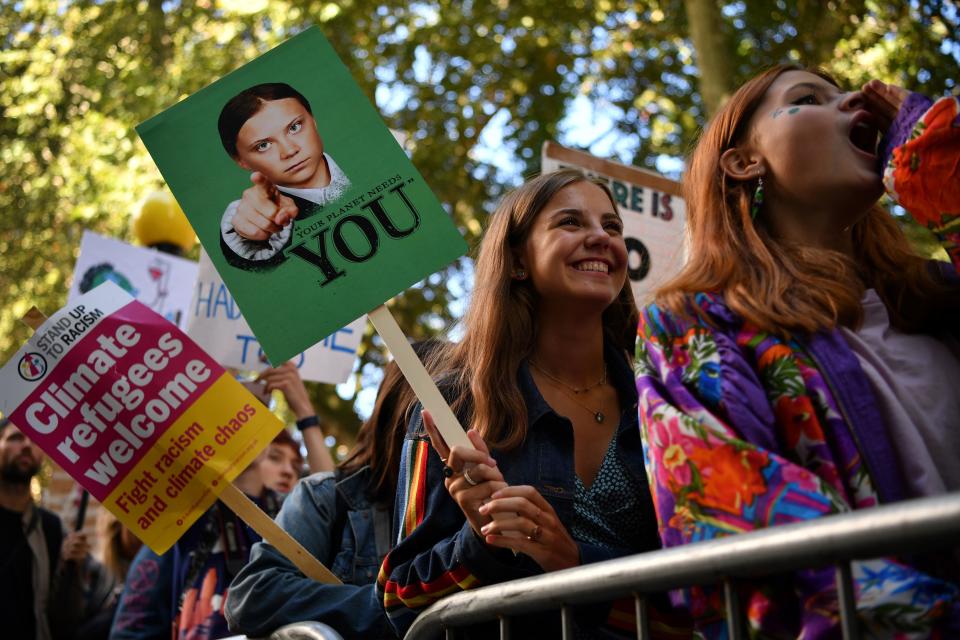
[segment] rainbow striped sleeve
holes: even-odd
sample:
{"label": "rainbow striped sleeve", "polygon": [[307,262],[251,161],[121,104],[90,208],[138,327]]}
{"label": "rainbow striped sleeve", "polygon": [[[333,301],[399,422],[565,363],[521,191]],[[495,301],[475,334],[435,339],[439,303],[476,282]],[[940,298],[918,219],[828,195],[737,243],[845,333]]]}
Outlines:
{"label": "rainbow striped sleeve", "polygon": [[412,533],[415,528],[423,521],[425,506],[427,464],[430,447],[428,442],[424,440],[405,440],[401,457],[401,475],[397,498],[399,511],[402,515],[401,525],[398,529],[397,544]]}
{"label": "rainbow striped sleeve", "polygon": [[465,517],[445,488],[441,471],[442,464],[427,440],[408,438],[404,443],[401,457],[395,520],[398,536],[397,544],[384,560],[378,576],[377,587],[388,617],[401,636],[419,612],[447,595],[478,586],[480,581],[465,564],[463,540],[464,530]]}

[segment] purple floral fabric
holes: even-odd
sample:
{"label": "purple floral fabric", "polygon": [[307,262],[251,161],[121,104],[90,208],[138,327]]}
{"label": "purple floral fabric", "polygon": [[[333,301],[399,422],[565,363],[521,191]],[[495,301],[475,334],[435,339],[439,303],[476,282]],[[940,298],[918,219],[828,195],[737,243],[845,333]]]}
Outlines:
{"label": "purple floral fabric", "polygon": [[[895,444],[889,442],[869,387],[846,343],[834,331],[805,339],[784,340],[751,326],[726,308],[722,296],[702,293],[692,298],[689,313],[680,318],[651,304],[641,313],[635,363],[640,424],[648,473],[663,546],[675,546],[877,505],[900,498],[900,483],[889,453]],[[951,637],[960,618],[960,589],[891,557],[853,563],[858,609],[866,637],[907,638]],[[839,638],[840,632],[833,569],[813,569],[745,585],[742,595],[751,632],[762,637]],[[693,615],[698,633],[706,637],[725,637],[722,596],[714,588],[695,588],[677,592],[673,598]],[[960,165],[956,137],[951,145],[916,145],[929,159],[937,153],[953,153],[953,166]],[[922,180],[919,174],[899,171],[897,178]],[[898,191],[913,193],[914,183],[900,182]],[[945,167],[942,157],[930,166]]]}

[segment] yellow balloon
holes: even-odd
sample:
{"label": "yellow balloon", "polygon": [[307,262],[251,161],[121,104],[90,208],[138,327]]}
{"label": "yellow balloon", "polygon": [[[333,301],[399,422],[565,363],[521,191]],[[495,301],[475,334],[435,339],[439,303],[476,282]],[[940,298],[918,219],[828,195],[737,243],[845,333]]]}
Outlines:
{"label": "yellow balloon", "polygon": [[150,193],[142,203],[138,214],[133,224],[133,232],[140,243],[146,246],[152,246],[163,243],[176,245],[185,252],[192,248],[197,240],[195,233],[178,203],[170,192],[166,190]]}

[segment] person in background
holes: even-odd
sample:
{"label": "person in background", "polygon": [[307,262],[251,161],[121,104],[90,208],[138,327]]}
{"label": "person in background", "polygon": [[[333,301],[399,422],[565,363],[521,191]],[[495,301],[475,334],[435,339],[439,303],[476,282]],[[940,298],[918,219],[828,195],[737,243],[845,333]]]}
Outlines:
{"label": "person in background", "polygon": [[[292,361],[278,367],[266,369],[258,376],[257,381],[264,385],[266,392],[281,390],[291,411],[295,416],[297,428],[300,432],[307,451],[307,464],[310,474],[324,471],[332,472],[335,466],[333,459],[324,441],[325,437],[320,422],[298,370]],[[299,446],[296,451],[299,455]],[[300,477],[299,471],[296,477]]]}
{"label": "person in background", "polygon": [[83,592],[79,581],[60,579],[70,566],[83,562],[90,548],[84,533],[75,531],[65,535],[59,518],[51,512],[36,505],[30,491],[31,480],[40,470],[44,457],[42,451],[22,432],[6,418],[0,418],[0,616],[3,638],[13,640],[57,640],[70,638],[83,615]]}
{"label": "person in background", "polygon": [[304,461],[299,444],[293,437],[286,427],[277,434],[268,446],[260,463],[260,471],[264,482],[267,487],[283,495],[289,494],[293,489],[296,483],[300,479]]}
{"label": "person in background", "polygon": [[[286,624],[302,621],[315,621],[328,624],[346,638],[380,638],[393,636],[374,587],[377,571],[392,542],[391,519],[395,498],[401,446],[406,424],[406,413],[415,398],[395,362],[385,366],[384,375],[371,416],[361,427],[354,448],[332,477],[316,474],[302,480],[284,503],[276,522],[343,580],[343,585],[322,585],[306,577],[270,544],[261,542],[254,546],[249,564],[241,570],[230,586],[225,611],[231,630],[253,636],[265,635]],[[437,343],[414,344],[414,348],[423,359]]]}
{"label": "person in background", "polygon": [[[174,640],[211,640],[231,636],[223,615],[223,604],[230,581],[248,561],[251,547],[261,539],[258,534],[221,502],[217,501],[206,513],[191,526],[168,552],[159,556],[145,546],[140,549],[130,569],[110,633],[111,640],[158,640],[171,638],[171,629]],[[234,480],[234,484],[271,517],[278,513],[281,498],[279,494],[266,487],[259,466],[266,455],[265,451]]]}
{"label": "person in background", "polygon": [[[933,101],[873,79],[859,91],[844,91],[828,74],[779,65],[746,82],[712,119],[691,157],[684,180],[690,258],[676,278],[662,286],[641,314],[635,362],[641,427],[663,544],[668,547],[960,489],[960,288],[955,267],[960,264],[960,111],[956,97]],[[871,637],[960,637],[958,566],[948,557],[929,562],[877,559],[852,563],[860,624]],[[839,638],[840,628],[833,568],[799,571],[796,576],[745,584],[741,597],[752,632],[763,637]],[[913,253],[895,218],[877,203],[886,183],[887,192],[942,241],[954,264],[930,261]],[[685,590],[679,600],[694,614],[701,635],[722,638],[725,612],[715,589]]]}
{"label": "person in background", "polygon": [[84,619],[77,630],[73,640],[106,640],[109,636],[110,629],[131,563],[143,543],[109,511],[104,508],[99,511],[97,522],[97,538],[100,542],[99,563],[93,557],[88,556],[81,575],[84,585],[86,605]]}

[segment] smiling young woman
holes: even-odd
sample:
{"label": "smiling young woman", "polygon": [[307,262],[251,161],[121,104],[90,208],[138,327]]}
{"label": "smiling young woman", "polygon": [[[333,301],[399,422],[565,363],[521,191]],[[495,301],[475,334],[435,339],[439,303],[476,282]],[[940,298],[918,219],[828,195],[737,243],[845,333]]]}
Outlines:
{"label": "smiling young woman", "polygon": [[[781,65],[755,77],[738,90],[709,124],[691,158],[685,181],[690,257],[681,273],[657,292],[655,302],[641,312],[636,361],[640,421],[663,546],[672,546],[916,497],[960,490],[960,361],[958,252],[960,197],[960,134],[957,99],[930,100],[873,80],[860,91],[843,92],[827,74]],[[911,629],[925,635],[960,621],[955,557],[949,556],[910,566],[888,558],[853,563],[861,620],[883,638]],[[764,636],[816,638],[839,635],[833,570],[810,570],[790,580],[751,585],[743,595],[752,627]],[[894,218],[876,203],[883,190],[885,168],[888,192],[942,239],[955,264],[933,262],[914,254]],[[706,590],[684,594],[704,636],[720,634],[724,616]]]}
{"label": "smiling young woman", "polygon": [[[395,525],[401,541],[384,562],[378,583],[387,613],[398,632],[402,633],[420,611],[451,592],[658,548],[655,519],[645,478],[635,406],[636,397],[628,356],[635,328],[636,310],[626,274],[627,258],[620,217],[609,192],[577,171],[565,170],[534,178],[506,197],[492,216],[477,258],[472,300],[464,320],[464,338],[440,351],[431,364],[476,449],[448,448],[434,429],[429,414],[415,410],[404,446]],[[588,624],[601,624],[608,613],[604,607]],[[539,636],[550,637],[551,631],[539,628]]]}

